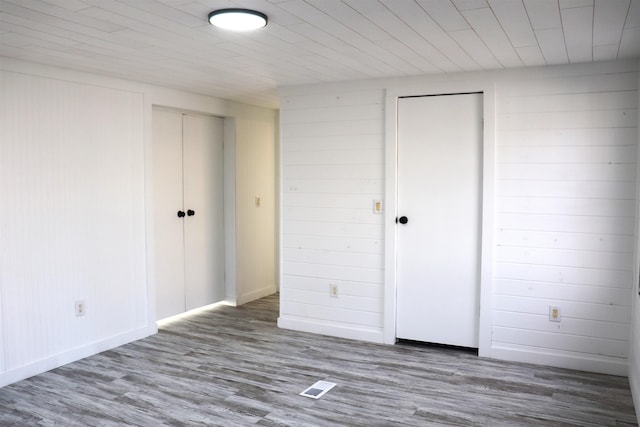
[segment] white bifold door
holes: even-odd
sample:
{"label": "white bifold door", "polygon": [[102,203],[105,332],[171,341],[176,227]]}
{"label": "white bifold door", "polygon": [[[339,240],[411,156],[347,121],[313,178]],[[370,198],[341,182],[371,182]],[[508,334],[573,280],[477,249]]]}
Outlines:
{"label": "white bifold door", "polygon": [[480,251],[481,235],[482,94],[462,94],[400,98],[398,102],[397,225],[397,338],[474,348],[478,347]]}
{"label": "white bifold door", "polygon": [[223,157],[223,120],[218,118],[184,114],[177,112],[153,108],[153,178],[156,299],[156,319],[162,319],[224,299]]}

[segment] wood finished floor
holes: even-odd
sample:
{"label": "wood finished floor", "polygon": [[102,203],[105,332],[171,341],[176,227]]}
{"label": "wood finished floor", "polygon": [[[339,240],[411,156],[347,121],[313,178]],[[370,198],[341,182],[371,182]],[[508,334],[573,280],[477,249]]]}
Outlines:
{"label": "wood finished floor", "polygon": [[[627,378],[481,359],[466,351],[410,345],[385,346],[282,330],[275,327],[279,307],[276,295],[237,308],[220,307],[163,328],[159,334],[68,365],[0,389],[0,426],[7,426],[159,426],[163,425],[182,426],[345,426],[520,425],[569,425],[594,426],[637,425]],[[297,395],[317,380],[336,382],[336,387],[318,401]]]}

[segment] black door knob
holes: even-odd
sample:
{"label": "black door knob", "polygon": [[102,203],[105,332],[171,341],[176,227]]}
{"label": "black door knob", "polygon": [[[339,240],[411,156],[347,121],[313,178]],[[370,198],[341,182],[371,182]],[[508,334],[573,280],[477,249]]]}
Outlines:
{"label": "black door knob", "polygon": [[401,224],[407,224],[408,222],[408,218],[405,216],[403,216],[399,218],[398,221]]}
{"label": "black door knob", "polygon": [[195,211],[190,209],[188,210],[187,211],[187,216],[193,216],[195,215]]}
{"label": "black door knob", "polygon": [[180,210],[177,212],[177,216],[180,218],[181,218],[185,216],[185,212]]}

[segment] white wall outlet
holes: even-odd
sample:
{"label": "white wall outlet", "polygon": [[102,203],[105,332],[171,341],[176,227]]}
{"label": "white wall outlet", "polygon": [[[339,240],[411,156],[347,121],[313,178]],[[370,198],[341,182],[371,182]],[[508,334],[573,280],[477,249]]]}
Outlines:
{"label": "white wall outlet", "polygon": [[261,205],[261,197],[259,196],[255,196],[255,205],[256,207],[260,207]]}
{"label": "white wall outlet", "polygon": [[338,298],[338,285],[336,284],[330,284],[330,296],[334,298]]}
{"label": "white wall outlet", "polygon": [[556,322],[560,322],[561,320],[561,314],[560,307],[556,306],[549,306],[549,321]]}
{"label": "white wall outlet", "polygon": [[84,301],[82,300],[77,300],[79,301],[75,301],[75,316],[84,316],[86,313],[86,306]]}

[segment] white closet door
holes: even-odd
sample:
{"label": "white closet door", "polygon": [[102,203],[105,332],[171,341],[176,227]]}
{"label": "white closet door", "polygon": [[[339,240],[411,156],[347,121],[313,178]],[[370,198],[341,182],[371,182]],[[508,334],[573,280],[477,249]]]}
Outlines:
{"label": "white closet door", "polygon": [[184,115],[183,120],[183,146],[184,208],[187,215],[184,220],[186,306],[187,310],[224,300],[224,242],[223,203],[223,119],[209,117]]}
{"label": "white closet door", "polygon": [[469,347],[478,347],[480,234],[481,192],[482,113],[482,94],[477,94],[453,95],[405,98],[398,102],[398,215],[403,218],[398,225],[397,276],[397,338]]}
{"label": "white closet door", "polygon": [[161,319],[181,313],[185,311],[184,261],[183,226],[183,219],[177,216],[177,211],[182,210],[183,202],[182,159],[182,113],[153,109],[153,178],[154,212],[155,266],[156,294],[156,318]]}

